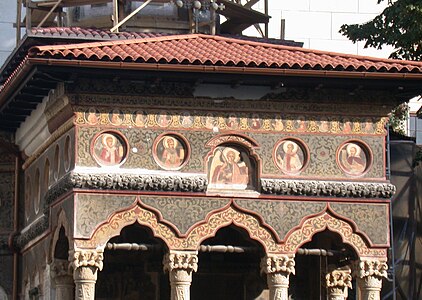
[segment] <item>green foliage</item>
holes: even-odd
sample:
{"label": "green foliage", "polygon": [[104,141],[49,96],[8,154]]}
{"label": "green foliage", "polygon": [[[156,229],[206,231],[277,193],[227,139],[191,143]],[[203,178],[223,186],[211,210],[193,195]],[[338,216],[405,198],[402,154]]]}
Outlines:
{"label": "green foliage", "polygon": [[[389,5],[383,12],[372,20],[364,24],[342,25],[340,31],[344,35],[354,42],[361,41],[366,41],[365,47],[373,47],[379,49],[384,45],[392,45],[396,50],[390,54],[390,58],[414,60],[422,60],[422,0],[401,0],[389,1]],[[378,0],[379,3],[384,0]]]}
{"label": "green foliage", "polygon": [[422,148],[419,148],[416,153],[416,154],[414,162],[414,166],[417,166],[421,164],[422,160]]}
{"label": "green foliage", "polygon": [[404,135],[405,135],[405,126],[409,111],[409,107],[407,103],[402,103],[392,110],[392,111],[389,115],[389,124],[392,129],[397,133]]}

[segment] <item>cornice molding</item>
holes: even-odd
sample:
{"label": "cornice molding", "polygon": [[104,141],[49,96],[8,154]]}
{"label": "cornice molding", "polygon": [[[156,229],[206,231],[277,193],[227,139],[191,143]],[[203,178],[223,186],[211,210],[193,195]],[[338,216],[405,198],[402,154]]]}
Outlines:
{"label": "cornice molding", "polygon": [[23,233],[14,236],[13,239],[13,243],[12,247],[17,250],[20,250],[24,248],[31,241],[40,235],[44,232],[49,228],[49,219],[48,215],[43,214],[35,223],[31,224],[31,225],[28,230]]}
{"label": "cornice molding", "polygon": [[98,173],[79,173],[71,172],[58,181],[55,185],[50,188],[45,197],[46,209],[56,199],[61,195],[74,188],[96,190],[124,190],[147,191],[184,192],[205,192],[208,184],[207,179],[205,175],[186,176],[174,175],[155,175],[120,174]]}
{"label": "cornice molding", "polygon": [[[95,190],[123,190],[146,191],[177,192],[188,192],[203,193],[207,191],[208,182],[205,175],[194,175],[190,176],[176,175],[149,174],[145,175],[129,174],[89,173],[79,173],[71,172],[58,181],[47,193],[45,197],[45,201],[46,205],[45,209],[60,196],[73,188]],[[261,185],[260,189],[262,194],[296,196],[314,196],[329,197],[352,198],[377,198],[388,199],[392,197],[396,190],[395,185],[388,183],[363,182],[328,181],[308,180],[274,179],[260,178]]]}
{"label": "cornice molding", "polygon": [[389,199],[394,195],[396,188],[393,184],[387,183],[361,182],[330,181],[308,180],[273,179],[261,178],[261,193],[267,194],[282,195],[305,196],[316,196],[339,197],[366,198],[382,198]]}

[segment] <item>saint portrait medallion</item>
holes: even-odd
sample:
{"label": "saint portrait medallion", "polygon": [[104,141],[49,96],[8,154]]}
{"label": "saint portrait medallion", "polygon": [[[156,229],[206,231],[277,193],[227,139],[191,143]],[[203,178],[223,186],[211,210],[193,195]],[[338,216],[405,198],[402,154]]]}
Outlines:
{"label": "saint portrait medallion", "polygon": [[119,134],[115,132],[109,131],[111,132],[104,132],[96,136],[93,141],[91,148],[91,153],[96,162],[101,166],[117,166],[121,165],[124,161],[127,155],[127,151],[128,147],[126,142],[124,138]]}
{"label": "saint portrait medallion", "polygon": [[177,170],[183,167],[187,162],[189,155],[189,149],[188,144],[186,140],[180,136],[176,134],[166,134],[158,137],[154,144],[153,151],[153,155],[154,159],[158,165],[162,168],[166,170]]}
{"label": "saint portrait medallion", "polygon": [[277,166],[283,173],[288,174],[299,174],[303,169],[307,162],[308,155],[307,150],[303,143],[298,140],[294,139],[284,139],[277,143],[274,149],[274,159]]}
{"label": "saint portrait medallion", "polygon": [[367,171],[370,162],[370,158],[369,151],[367,147],[361,143],[356,141],[350,141],[345,143],[340,146],[337,152],[337,162],[339,166],[342,171],[349,175],[356,176],[361,175]]}

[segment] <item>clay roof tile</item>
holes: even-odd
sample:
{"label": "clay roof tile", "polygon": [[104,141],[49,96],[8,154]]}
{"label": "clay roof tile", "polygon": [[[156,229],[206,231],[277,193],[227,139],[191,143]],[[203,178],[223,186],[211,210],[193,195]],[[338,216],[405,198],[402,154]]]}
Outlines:
{"label": "clay roof tile", "polygon": [[[74,44],[67,45],[37,46],[29,54],[43,59],[52,56],[56,58],[67,58],[97,60],[105,59],[138,62],[140,61],[158,63],[200,64],[259,67],[263,68],[274,67],[280,68],[328,70],[343,70],[361,72],[413,72],[422,73],[422,63],[418,62],[381,59],[300,48],[218,36],[195,34],[163,36],[157,35],[147,37],[139,35],[137,39],[130,38],[132,34],[127,34],[128,39]],[[51,29],[49,33],[59,31]]]}

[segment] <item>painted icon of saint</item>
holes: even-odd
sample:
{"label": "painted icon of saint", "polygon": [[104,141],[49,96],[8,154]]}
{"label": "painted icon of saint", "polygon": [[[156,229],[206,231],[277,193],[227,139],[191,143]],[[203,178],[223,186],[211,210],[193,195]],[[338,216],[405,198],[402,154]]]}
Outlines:
{"label": "painted icon of saint", "polygon": [[88,108],[90,109],[86,112],[85,113],[85,118],[87,123],[91,125],[95,125],[99,123],[99,118],[97,110],[94,108]]}
{"label": "painted icon of saint", "polygon": [[155,156],[158,161],[159,165],[166,169],[176,169],[180,167],[185,161],[186,157],[186,153],[184,145],[176,138],[167,134],[166,136],[161,137],[157,143]]}
{"label": "painted icon of saint", "polygon": [[163,144],[165,149],[162,154],[162,160],[166,166],[173,167],[181,166],[179,165],[183,162],[184,156],[184,150],[183,148],[178,146],[178,142],[175,138],[168,136],[169,137],[164,137],[163,142]]}
{"label": "painted icon of saint", "polygon": [[161,111],[160,114],[157,115],[157,119],[156,119],[158,126],[163,127],[168,127],[171,123],[172,119],[171,116],[168,116],[165,111]]}
{"label": "painted icon of saint", "polygon": [[251,128],[256,130],[261,128],[261,120],[257,114],[253,114],[251,120],[251,124],[250,126]]}
{"label": "painted icon of saint", "polygon": [[290,140],[286,140],[281,142],[277,148],[276,153],[276,162],[280,169],[285,173],[298,173],[302,169],[304,161],[304,156],[302,148],[294,141]]}
{"label": "painted icon of saint", "polygon": [[364,126],[364,132],[367,133],[373,133],[374,131],[373,127],[373,123],[371,119],[369,118],[368,117],[365,121]]}
{"label": "painted icon of saint", "polygon": [[362,174],[365,170],[367,165],[366,155],[362,149],[358,144],[354,143],[347,143],[343,145],[340,151],[340,155],[339,160],[341,168],[347,173],[354,175],[358,175]]}
{"label": "painted icon of saint", "polygon": [[94,157],[100,165],[107,166],[112,166],[117,165],[121,163],[124,157],[124,148],[122,144],[118,138],[114,134],[108,133],[102,133],[96,140],[94,146]]}
{"label": "painted icon of saint", "polygon": [[349,119],[344,119],[343,122],[343,133],[348,134],[352,133],[352,125]]}
{"label": "painted icon of saint", "polygon": [[232,147],[221,147],[216,150],[212,160],[209,174],[210,178],[210,188],[239,189],[245,190],[247,187],[250,180],[249,171],[250,162],[242,160],[240,151]]}
{"label": "painted icon of saint", "polygon": [[274,120],[273,126],[275,131],[283,131],[284,127],[284,126],[281,116],[276,116]]}
{"label": "painted icon of saint", "polygon": [[121,125],[123,122],[123,115],[121,111],[116,109],[114,110],[113,110],[109,117],[110,119],[110,123],[114,125]]}
{"label": "painted icon of saint", "polygon": [[135,125],[141,127],[145,127],[147,125],[148,117],[147,113],[141,110],[136,112],[134,120]]}
{"label": "painted icon of saint", "polygon": [[319,131],[323,133],[329,132],[330,128],[330,126],[329,121],[325,118],[321,118],[319,125]]}
{"label": "painted icon of saint", "polygon": [[234,114],[230,114],[227,121],[227,127],[230,129],[237,129],[239,124],[239,122],[237,116]]}
{"label": "painted icon of saint", "polygon": [[212,129],[218,125],[216,119],[212,113],[207,113],[207,115],[205,117],[205,127],[208,129]]}

